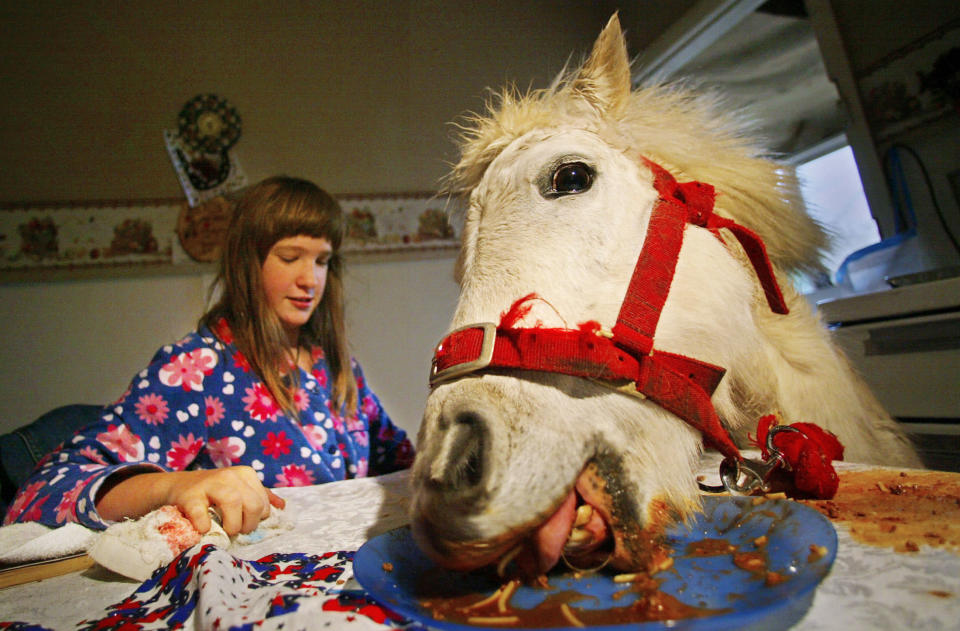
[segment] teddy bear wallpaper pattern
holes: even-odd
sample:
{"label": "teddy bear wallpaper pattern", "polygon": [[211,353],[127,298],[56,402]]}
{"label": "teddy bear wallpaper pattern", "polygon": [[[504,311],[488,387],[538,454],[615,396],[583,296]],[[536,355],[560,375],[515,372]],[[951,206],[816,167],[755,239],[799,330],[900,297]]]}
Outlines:
{"label": "teddy bear wallpaper pattern", "polygon": [[[190,209],[184,199],[171,198],[154,200],[45,203],[17,203],[0,206],[0,282],[33,270],[59,270],[69,274],[70,270],[124,266],[167,265],[209,262],[207,258],[194,259],[178,238],[178,217]],[[458,231],[448,219],[451,213],[450,200],[430,193],[397,193],[399,194],[337,195],[349,224],[343,250],[347,253],[378,253],[411,250],[442,251],[458,247]]]}
{"label": "teddy bear wallpaper pattern", "polygon": [[179,199],[135,202],[81,202],[13,205],[0,209],[0,270],[18,270],[42,268],[70,268],[125,264],[153,264],[173,262],[173,248],[176,220],[181,204]]}

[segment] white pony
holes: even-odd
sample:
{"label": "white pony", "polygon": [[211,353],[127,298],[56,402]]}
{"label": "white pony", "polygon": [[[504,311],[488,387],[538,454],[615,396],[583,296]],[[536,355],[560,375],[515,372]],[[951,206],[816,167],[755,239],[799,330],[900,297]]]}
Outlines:
{"label": "white pony", "polygon": [[[457,275],[462,289],[451,327],[460,330],[438,347],[435,384],[425,410],[413,474],[413,529],[422,548],[444,566],[471,570],[516,553],[516,562],[533,575],[546,571],[564,554],[584,564],[599,547],[613,568],[635,569],[649,561],[644,550],[649,536],[670,515],[683,515],[700,507],[695,472],[704,439],[727,455],[736,454],[720,424],[741,447],[761,416],[777,412],[785,422],[810,421],[838,435],[850,460],[921,467],[906,438],[850,368],[805,300],[790,287],[787,272],[816,266],[825,237],[803,210],[792,173],[765,158],[704,100],[669,86],[631,90],[629,62],[618,19],[614,15],[598,39],[588,60],[576,71],[562,74],[549,89],[522,95],[508,89],[464,130],[462,156],[451,177],[453,188],[469,196]],[[666,237],[654,215],[657,204],[687,209],[697,208]],[[649,279],[637,260],[665,258],[670,271],[665,283]],[[645,375],[645,386],[615,371],[625,361]],[[643,311],[656,300],[652,324],[638,325],[628,311]],[[715,214],[710,216],[713,188],[682,184],[696,180],[715,187]],[[584,360],[577,352],[598,354],[593,341],[599,342],[604,358]],[[638,286],[642,298],[628,309],[629,296]],[[766,258],[754,235],[766,243]],[[782,289],[784,304],[774,313]]]}

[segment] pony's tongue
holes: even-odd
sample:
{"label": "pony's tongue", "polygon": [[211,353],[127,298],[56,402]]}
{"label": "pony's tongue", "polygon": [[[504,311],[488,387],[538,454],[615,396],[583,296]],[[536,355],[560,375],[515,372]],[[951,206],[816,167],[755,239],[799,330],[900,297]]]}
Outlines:
{"label": "pony's tongue", "polygon": [[[566,552],[567,558],[588,555],[608,539],[610,533],[598,510],[593,510],[595,502],[603,501],[601,497],[582,496],[579,491],[585,488],[578,482],[575,489],[571,490],[555,513],[539,526],[530,537],[528,542],[527,553],[518,558],[518,563],[527,575],[538,575],[546,572],[559,562],[562,553]],[[578,508],[578,498],[584,501]]]}
{"label": "pony's tongue", "polygon": [[[542,524],[537,529],[530,538],[530,545],[535,558],[536,567],[528,569],[534,570],[533,574],[545,573],[558,562],[565,543],[572,530],[576,515],[576,492],[572,489],[556,512]],[[518,560],[522,565],[524,560]]]}

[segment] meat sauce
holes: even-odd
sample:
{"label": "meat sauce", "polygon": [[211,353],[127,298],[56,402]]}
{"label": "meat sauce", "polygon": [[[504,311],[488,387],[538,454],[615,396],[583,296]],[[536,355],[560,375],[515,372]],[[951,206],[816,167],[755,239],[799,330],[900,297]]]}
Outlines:
{"label": "meat sauce", "polygon": [[575,591],[551,589],[544,601],[532,608],[513,608],[508,599],[470,594],[450,597],[437,596],[420,602],[434,619],[479,626],[504,626],[528,628],[545,628],[571,626],[594,626],[697,618],[719,614],[727,610],[691,606],[659,590],[660,581],[644,574],[632,581],[623,584],[623,589],[612,596],[615,601],[635,593],[636,598],[628,604],[597,609],[579,607],[578,603],[590,598]]}

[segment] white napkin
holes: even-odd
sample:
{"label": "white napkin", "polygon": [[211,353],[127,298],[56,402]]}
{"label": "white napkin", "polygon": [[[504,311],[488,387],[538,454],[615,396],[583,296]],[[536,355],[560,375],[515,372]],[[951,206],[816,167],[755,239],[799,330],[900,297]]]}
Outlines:
{"label": "white napkin", "polygon": [[197,544],[211,543],[226,548],[230,543],[229,537],[216,521],[212,521],[210,530],[202,537],[185,516],[175,506],[163,506],[138,519],[121,521],[110,526],[96,538],[88,553],[98,564],[124,576],[142,581],[150,577],[154,570],[171,562],[180,552]]}
{"label": "white napkin", "polygon": [[97,536],[98,532],[73,522],[68,523],[63,526],[55,528],[33,522],[13,524],[0,528],[0,564],[17,564],[59,558],[86,551]]}
{"label": "white napkin", "polygon": [[283,510],[274,508],[253,532],[229,537],[221,526],[215,512],[211,508],[211,529],[201,536],[177,508],[172,506],[163,506],[136,520],[128,520],[114,524],[98,535],[87,553],[99,564],[121,575],[140,581],[147,580],[157,568],[167,565],[181,552],[196,545],[212,544],[227,550],[234,543],[244,545],[272,536],[292,527],[292,523]]}

